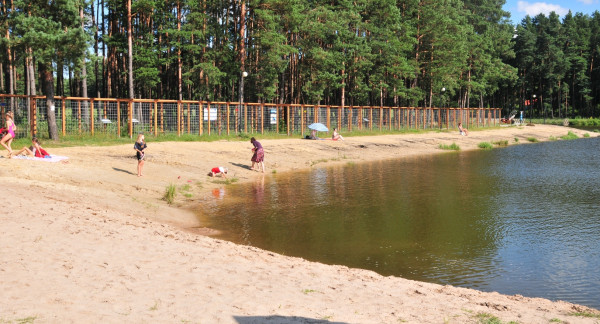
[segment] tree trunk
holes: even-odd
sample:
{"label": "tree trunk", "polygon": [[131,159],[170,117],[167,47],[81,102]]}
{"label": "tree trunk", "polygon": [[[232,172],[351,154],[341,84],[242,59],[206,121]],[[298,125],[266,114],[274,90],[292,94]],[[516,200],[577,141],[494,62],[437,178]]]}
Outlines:
{"label": "tree trunk", "polygon": [[47,116],[49,137],[54,141],[58,140],[58,131],[56,121],[56,115],[54,101],[54,77],[51,69],[48,68],[50,64],[41,63],[43,64],[39,64],[41,75],[43,76],[44,84],[44,90],[46,97]]}
{"label": "tree trunk", "polygon": [[[94,29],[94,52],[98,58],[99,56],[99,45],[98,47],[99,39],[98,27],[97,22],[98,20],[95,15],[96,14],[94,9],[95,7],[94,3],[92,1],[91,7],[92,13],[91,11],[92,17],[92,26]],[[100,97],[101,96],[98,76],[99,68],[98,64],[98,60],[96,59],[94,63],[94,71],[95,81],[96,93],[96,97]],[[101,9],[96,12],[101,13]]]}
{"label": "tree trunk", "polygon": [[132,33],[132,26],[131,21],[132,17],[131,10],[131,6],[132,0],[127,0],[127,28],[128,50],[128,82],[129,98],[132,99],[135,97],[133,82],[133,56]]}
{"label": "tree trunk", "polygon": [[[182,71],[181,48],[181,38],[182,37],[178,36],[178,45],[177,53],[178,75],[178,98],[179,100],[183,100],[182,89]],[[177,30],[181,32],[181,2],[177,0]]]}
{"label": "tree trunk", "polygon": [[[81,97],[88,98],[87,80],[86,59],[85,54],[82,60],[81,74],[82,82],[82,90]],[[83,121],[89,121],[89,109],[88,102],[84,101],[82,104],[82,117]],[[84,18],[83,5],[80,9],[81,27],[84,32]]]}

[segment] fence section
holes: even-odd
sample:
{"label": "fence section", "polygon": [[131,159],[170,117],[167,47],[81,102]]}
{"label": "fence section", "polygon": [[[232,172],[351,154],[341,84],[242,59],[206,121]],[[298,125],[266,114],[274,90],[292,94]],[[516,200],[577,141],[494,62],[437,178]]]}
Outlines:
{"label": "fence section", "polygon": [[303,135],[309,132],[308,125],[317,122],[325,124],[330,129],[336,128],[346,131],[379,131],[411,129],[455,129],[460,121],[467,127],[486,127],[498,125],[500,117],[500,108],[440,108],[394,107],[339,106],[280,104],[221,102],[162,100],[55,97],[55,106],[48,109],[45,97],[35,96],[0,95],[0,110],[3,114],[7,111],[14,111],[19,136],[33,136],[40,130],[46,131],[48,124],[48,112],[54,113],[59,131],[63,135],[89,134],[93,135],[97,133],[131,137],[139,132],[156,135],[167,134],[225,135],[243,133],[255,134],[272,133]]}

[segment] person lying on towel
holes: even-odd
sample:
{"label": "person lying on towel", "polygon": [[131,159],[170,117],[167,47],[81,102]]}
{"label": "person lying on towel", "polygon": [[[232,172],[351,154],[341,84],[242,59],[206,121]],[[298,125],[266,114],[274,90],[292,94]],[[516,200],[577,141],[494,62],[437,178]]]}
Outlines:
{"label": "person lying on towel", "polygon": [[32,156],[40,158],[43,158],[50,157],[50,155],[47,151],[43,149],[39,141],[36,137],[32,137],[32,146],[28,147],[24,147],[15,154],[16,156],[23,154],[27,156]]}

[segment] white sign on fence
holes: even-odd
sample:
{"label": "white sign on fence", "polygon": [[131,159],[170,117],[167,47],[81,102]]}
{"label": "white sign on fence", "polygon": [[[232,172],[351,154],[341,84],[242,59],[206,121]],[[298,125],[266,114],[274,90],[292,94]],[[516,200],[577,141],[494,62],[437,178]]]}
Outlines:
{"label": "white sign on fence", "polygon": [[270,109],[270,124],[275,125],[273,124],[277,124],[277,114],[276,109]]}
{"label": "white sign on fence", "polygon": [[[210,108],[210,121],[216,121],[217,119],[217,108]],[[203,117],[204,121],[208,121],[208,109],[206,108],[204,108]]]}

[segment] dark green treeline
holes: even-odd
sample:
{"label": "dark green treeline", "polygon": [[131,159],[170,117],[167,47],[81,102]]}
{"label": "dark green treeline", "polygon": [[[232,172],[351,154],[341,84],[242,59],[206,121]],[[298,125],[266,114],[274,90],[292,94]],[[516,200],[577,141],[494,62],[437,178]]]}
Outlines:
{"label": "dark green treeline", "polygon": [[[245,102],[264,102],[308,104],[394,106],[495,107],[526,110],[533,109],[534,115],[551,117],[600,116],[600,12],[591,16],[571,13],[561,19],[555,14],[527,17],[516,26],[509,19],[509,14],[503,10],[504,0],[149,0],[0,0],[0,92],[16,94],[36,93],[93,97],[185,99],[219,101],[238,101],[242,89]],[[242,72],[248,73],[240,87]]]}

